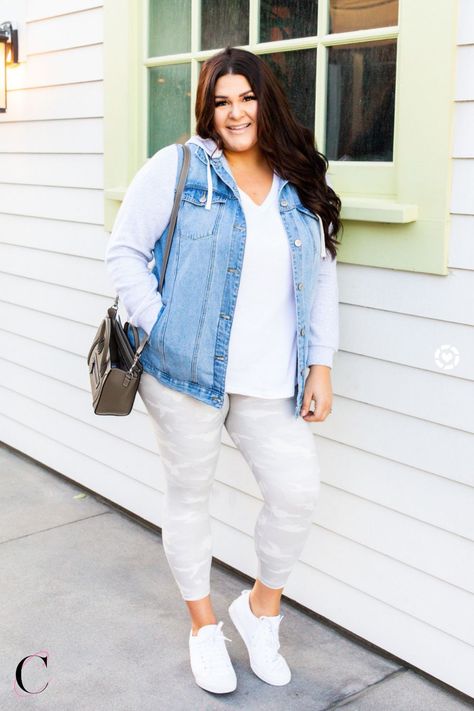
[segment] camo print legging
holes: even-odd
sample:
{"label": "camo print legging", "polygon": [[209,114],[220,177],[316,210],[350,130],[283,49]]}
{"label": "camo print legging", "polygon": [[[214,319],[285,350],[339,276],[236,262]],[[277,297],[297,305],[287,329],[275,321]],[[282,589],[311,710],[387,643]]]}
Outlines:
{"label": "camo print legging", "polygon": [[184,600],[198,600],[210,594],[210,573],[212,558],[212,542],[209,509],[209,499],[221,445],[221,432],[223,423],[229,435],[249,465],[259,485],[264,501],[256,522],[254,541],[258,564],[257,578],[272,589],[284,587],[308,536],[320,487],[319,462],[315,439],[307,422],[293,416],[294,398],[267,399],[226,392],[222,409],[217,409],[190,396],[165,386],[149,373],[143,372],[139,386],[139,393],[150,415],[165,473],[166,485],[162,526],[162,537],[165,554],[179,589]]}

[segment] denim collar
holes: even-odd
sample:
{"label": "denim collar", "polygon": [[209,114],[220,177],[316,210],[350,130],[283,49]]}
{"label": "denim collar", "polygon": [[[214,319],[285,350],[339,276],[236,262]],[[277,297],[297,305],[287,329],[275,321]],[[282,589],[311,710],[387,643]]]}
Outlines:
{"label": "denim collar", "polygon": [[[238,188],[232,175],[232,172],[224,154],[223,150],[218,147],[216,142],[211,138],[202,138],[200,135],[196,134],[186,141],[186,144],[196,144],[198,147],[196,154],[201,161],[206,163],[207,177],[207,198],[205,208],[211,210],[213,188],[211,170],[211,162],[215,171],[228,186],[230,187],[237,199],[240,199]],[[278,195],[288,182],[277,174],[277,178],[279,182],[278,189]]]}

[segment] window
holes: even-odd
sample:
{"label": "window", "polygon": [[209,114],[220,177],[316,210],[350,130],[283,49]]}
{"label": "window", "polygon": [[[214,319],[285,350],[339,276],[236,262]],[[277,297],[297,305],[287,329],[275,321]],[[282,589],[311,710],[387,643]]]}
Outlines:
{"label": "window", "polygon": [[315,130],[317,147],[329,157],[331,181],[342,200],[345,231],[338,254],[339,261],[446,275],[450,149],[449,141],[453,104],[451,96],[455,45],[455,15],[450,3],[441,3],[434,14],[429,0],[219,0],[106,0],[105,48],[106,52],[106,226],[109,230],[129,180],[148,157],[168,143],[186,141],[195,130],[194,101],[201,63],[227,44],[243,47],[260,55],[270,65],[288,93],[292,105],[301,122]]}

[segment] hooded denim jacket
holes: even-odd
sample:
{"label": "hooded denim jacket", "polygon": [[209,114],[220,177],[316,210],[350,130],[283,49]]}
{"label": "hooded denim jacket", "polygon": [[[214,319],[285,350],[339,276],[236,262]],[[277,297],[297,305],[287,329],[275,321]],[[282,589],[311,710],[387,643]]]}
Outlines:
{"label": "hooded denim jacket", "polygon": [[[246,239],[246,223],[238,189],[224,156],[213,140],[193,137],[187,141],[191,151],[190,166],[181,201],[161,295],[162,305],[140,358],[145,372],[150,373],[165,385],[194,397],[216,408],[221,408],[224,402],[228,347],[238,292]],[[327,258],[321,218],[303,205],[294,186],[279,176],[278,197],[280,215],[287,235],[291,254],[297,325],[297,355],[294,417],[298,418],[302,404],[308,356],[309,321],[313,291],[315,287],[321,258]],[[154,273],[159,283],[168,226],[154,246]],[[179,150],[177,180],[182,165],[183,153]],[[139,326],[140,341],[148,334]],[[130,342],[135,346],[130,330]]]}

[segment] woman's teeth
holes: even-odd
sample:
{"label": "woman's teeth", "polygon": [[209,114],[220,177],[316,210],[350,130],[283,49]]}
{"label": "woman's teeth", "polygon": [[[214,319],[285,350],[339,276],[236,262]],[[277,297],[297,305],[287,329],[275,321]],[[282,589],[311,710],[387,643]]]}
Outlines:
{"label": "woman's teeth", "polygon": [[244,124],[246,125],[235,127],[227,127],[232,131],[239,132],[244,130],[251,124]]}

